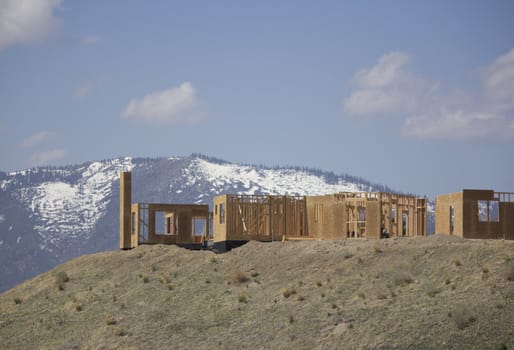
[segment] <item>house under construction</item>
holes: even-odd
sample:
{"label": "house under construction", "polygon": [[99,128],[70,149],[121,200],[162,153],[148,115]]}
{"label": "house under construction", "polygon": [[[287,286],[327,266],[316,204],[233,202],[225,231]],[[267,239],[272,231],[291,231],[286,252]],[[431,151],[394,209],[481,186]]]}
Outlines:
{"label": "house under construction", "polygon": [[476,190],[466,189],[460,192],[436,196],[436,233],[454,235],[463,238],[511,239],[514,239],[514,193],[510,192],[496,192],[492,190]]}
{"label": "house under construction", "polygon": [[225,250],[251,240],[265,241],[290,240],[363,238],[380,238],[382,233],[387,232],[387,236],[426,236],[426,199],[412,196],[378,192],[374,193],[362,192],[353,193],[349,192],[318,196],[235,195],[228,194],[214,197],[213,213],[209,213],[209,205],[186,204],[131,203],[131,172],[122,172],[120,178],[120,249],[131,249],[141,244],[174,244],[192,247],[200,247],[211,241],[218,250]]}
{"label": "house under construction", "polygon": [[192,204],[133,203],[131,203],[131,172],[122,172],[120,178],[120,249],[129,249],[134,248],[141,244],[173,244],[193,248],[198,247],[210,239],[210,214],[208,205]]}
{"label": "house under construction", "polygon": [[357,237],[380,238],[381,232],[386,231],[389,236],[426,236],[426,199],[412,196],[377,192],[345,192],[328,195],[316,196],[232,195],[228,194],[215,197],[213,218],[214,236],[214,243],[225,242],[229,244],[254,240],[264,241],[314,239],[340,239]]}

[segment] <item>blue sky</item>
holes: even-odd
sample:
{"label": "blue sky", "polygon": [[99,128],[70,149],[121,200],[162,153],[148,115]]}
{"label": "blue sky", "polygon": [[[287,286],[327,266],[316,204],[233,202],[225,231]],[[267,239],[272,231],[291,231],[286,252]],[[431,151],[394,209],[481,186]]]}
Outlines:
{"label": "blue sky", "polygon": [[490,188],[501,191],[514,191],[514,1],[112,1],[28,0],[0,0],[0,170],[9,171],[40,165],[72,164],[121,156],[173,156],[198,152],[236,162],[276,165],[301,165],[360,176],[401,190],[429,196],[471,188]]}

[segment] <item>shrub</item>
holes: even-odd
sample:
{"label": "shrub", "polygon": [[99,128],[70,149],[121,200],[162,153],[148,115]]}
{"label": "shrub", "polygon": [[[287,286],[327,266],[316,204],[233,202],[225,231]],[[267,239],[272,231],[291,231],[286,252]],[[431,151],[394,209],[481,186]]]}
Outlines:
{"label": "shrub", "polygon": [[17,297],[14,298],[14,303],[18,305],[22,303],[22,299]]}
{"label": "shrub", "polygon": [[289,315],[289,323],[291,324],[295,322],[293,321],[295,321],[293,316],[291,315]]}
{"label": "shrub", "polygon": [[75,309],[76,309],[77,312],[79,312],[83,310],[83,306],[79,304],[80,305],[77,305]]}
{"label": "shrub", "polygon": [[236,271],[232,273],[231,279],[234,283],[238,284],[242,284],[248,282],[250,279],[247,274],[239,270]]}
{"label": "shrub", "polygon": [[168,276],[164,274],[162,274],[160,280],[161,283],[165,284],[169,284],[171,282],[171,278]]}
{"label": "shrub", "polygon": [[449,318],[450,316],[457,327],[457,328],[461,330],[466,328],[476,321],[475,317],[467,307],[463,305],[459,305],[461,306],[458,306],[453,310],[449,313]]}
{"label": "shrub", "polygon": [[514,281],[514,265],[511,265],[507,270],[506,275],[506,279],[509,281]]}
{"label": "shrub", "polygon": [[348,252],[344,254],[343,257],[345,259],[349,259],[353,257],[353,254],[352,254]]}
{"label": "shrub", "polygon": [[382,253],[383,251],[381,247],[379,246],[375,246],[374,249],[375,252],[378,253]]}
{"label": "shrub", "polygon": [[143,283],[148,283],[149,281],[149,277],[148,276],[144,276],[143,279]]}
{"label": "shrub", "polygon": [[285,288],[281,290],[282,295],[286,298],[289,298],[289,296],[296,294],[296,289],[292,287],[288,288]]}
{"label": "shrub", "polygon": [[252,271],[251,273],[251,277],[253,277],[254,278],[259,276],[259,272],[255,271]]}
{"label": "shrub", "polygon": [[319,288],[320,287],[322,286],[322,282],[321,281],[317,281],[316,284]]}
{"label": "shrub", "polygon": [[60,271],[55,277],[55,283],[59,290],[61,290],[61,291],[65,289],[65,282],[66,284],[69,280],[69,278],[65,271]]}
{"label": "shrub", "polygon": [[430,284],[426,286],[426,292],[428,296],[432,298],[436,295],[440,293],[440,289],[431,284]]}
{"label": "shrub", "polygon": [[397,286],[405,286],[409,284],[414,282],[413,278],[408,274],[403,272],[398,272],[398,273],[394,275],[393,280],[394,285]]}
{"label": "shrub", "polygon": [[239,294],[238,299],[239,303],[247,303],[248,301],[248,300],[245,294]]}
{"label": "shrub", "polygon": [[116,318],[111,314],[107,314],[105,317],[105,321],[106,325],[115,325],[117,322]]}
{"label": "shrub", "polygon": [[115,334],[113,335],[120,336],[124,336],[128,334],[128,332],[123,328],[119,326],[115,328],[113,332]]}
{"label": "shrub", "polygon": [[387,299],[387,293],[384,291],[379,291],[377,294],[378,299],[383,300]]}
{"label": "shrub", "polygon": [[455,262],[454,262],[456,266],[461,266],[462,264],[460,260],[455,260]]}

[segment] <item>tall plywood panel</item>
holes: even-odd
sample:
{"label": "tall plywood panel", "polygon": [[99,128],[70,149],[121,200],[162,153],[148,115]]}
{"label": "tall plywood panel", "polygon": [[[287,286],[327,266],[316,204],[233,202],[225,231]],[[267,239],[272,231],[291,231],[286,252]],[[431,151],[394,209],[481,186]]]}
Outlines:
{"label": "tall plywood panel", "polygon": [[120,175],[120,249],[128,249],[132,248],[131,235],[131,172],[121,172]]}
{"label": "tall plywood panel", "polygon": [[381,210],[379,201],[368,201],[366,204],[366,238],[380,238],[381,226]]}

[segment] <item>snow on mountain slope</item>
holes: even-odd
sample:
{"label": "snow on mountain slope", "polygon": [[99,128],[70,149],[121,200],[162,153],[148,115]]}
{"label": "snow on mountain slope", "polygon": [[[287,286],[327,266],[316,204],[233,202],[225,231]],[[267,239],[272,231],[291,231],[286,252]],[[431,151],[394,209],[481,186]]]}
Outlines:
{"label": "snow on mountain slope", "polygon": [[339,179],[337,183],[333,184],[328,183],[324,178],[305,171],[301,171],[293,169],[259,169],[255,167],[226,163],[222,164],[210,162],[200,158],[196,158],[192,163],[196,169],[196,174],[189,169],[183,169],[189,177],[188,184],[192,185],[200,178],[210,182],[214,188],[225,188],[232,185],[240,184],[244,189],[243,191],[237,191],[241,194],[255,194],[259,193],[263,194],[288,195],[319,195],[346,191],[350,192],[361,191],[362,186]]}
{"label": "snow on mountain slope", "polygon": [[52,250],[52,246],[57,246],[61,240],[80,237],[89,238],[97,222],[105,213],[106,206],[110,202],[113,183],[119,176],[119,172],[131,170],[133,166],[131,158],[126,158],[92,163],[87,167],[80,169],[82,173],[76,184],[62,181],[52,182],[45,182],[33,187],[25,187],[20,189],[17,194],[18,199],[27,205],[35,219],[34,230],[42,237],[45,249]]}

